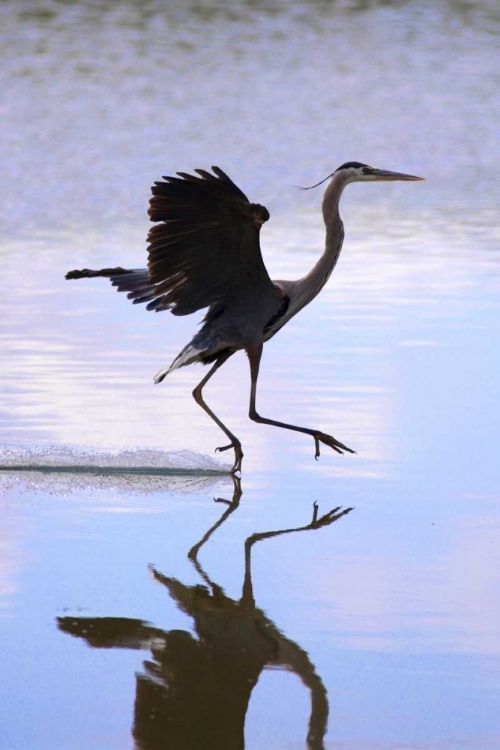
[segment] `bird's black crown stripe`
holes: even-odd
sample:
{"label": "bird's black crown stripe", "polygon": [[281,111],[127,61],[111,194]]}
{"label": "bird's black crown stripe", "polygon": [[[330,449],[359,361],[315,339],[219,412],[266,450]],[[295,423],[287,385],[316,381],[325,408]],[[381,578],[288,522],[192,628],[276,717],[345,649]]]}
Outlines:
{"label": "bird's black crown stripe", "polygon": [[347,162],[340,166],[337,170],[338,171],[342,170],[343,169],[353,168],[357,169],[368,166],[366,164],[355,161],[350,161],[352,162]]}

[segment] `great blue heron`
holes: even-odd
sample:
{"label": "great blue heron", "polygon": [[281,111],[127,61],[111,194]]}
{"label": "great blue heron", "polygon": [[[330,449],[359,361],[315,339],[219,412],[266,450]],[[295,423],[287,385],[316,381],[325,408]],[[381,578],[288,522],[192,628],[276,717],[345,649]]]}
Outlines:
{"label": "great blue heron", "polygon": [[246,196],[219,167],[212,167],[212,173],[196,168],[196,175],[181,172],[154,183],[148,213],[152,222],[159,222],[148,232],[148,269],[129,270],[119,267],[96,270],[85,269],[68,272],[66,279],[104,276],[136,303],[147,303],[146,309],[156,311],[169,310],[175,315],[187,315],[208,307],[200,330],[169,366],[159,371],[153,381],[158,384],[174,369],[197,362],[213,366],[192,392],[195,400],[215,422],[230,440],[229,445],[216,449],[222,452],[233,447],[235,455],[233,473],[241,470],[243,454],[240,441],[222,422],[203,400],[202,389],[214,374],[237,350],[246,350],[250,364],[251,382],[249,416],[253,421],[312,435],[315,445],[315,459],[320,456],[320,442],[340,453],[353,451],[332,436],[316,430],[261,417],[256,410],[256,388],[263,345],[319,293],[332,273],[341,250],[344,234],[338,208],[339,200],[345,186],[353,182],[394,181],[416,181],[424,178],[375,168],[359,162],[347,162],[322,181],[330,180],[323,197],[322,210],[327,233],[324,252],[310,272],[296,281],[271,280],[263,262],[259,240],[261,225],[269,219],[269,213],[263,205],[250,203]]}

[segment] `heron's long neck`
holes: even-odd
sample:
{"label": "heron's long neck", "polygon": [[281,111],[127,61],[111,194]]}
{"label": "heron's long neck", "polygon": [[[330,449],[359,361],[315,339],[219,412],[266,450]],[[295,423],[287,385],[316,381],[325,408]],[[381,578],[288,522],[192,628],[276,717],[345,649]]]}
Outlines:
{"label": "heron's long neck", "polygon": [[326,231],[325,248],[323,253],[315,265],[307,275],[297,281],[296,286],[298,300],[301,307],[313,299],[321,290],[328,280],[337,262],[342,246],[344,235],[343,226],[338,210],[339,200],[346,183],[342,174],[335,173],[324,193],[322,209]]}

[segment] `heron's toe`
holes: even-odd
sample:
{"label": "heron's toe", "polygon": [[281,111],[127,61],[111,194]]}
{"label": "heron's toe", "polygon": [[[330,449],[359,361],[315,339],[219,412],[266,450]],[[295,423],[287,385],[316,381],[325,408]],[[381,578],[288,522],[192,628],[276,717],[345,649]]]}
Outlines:
{"label": "heron's toe", "polygon": [[326,445],[331,448],[335,451],[340,454],[344,454],[344,451],[353,454],[357,453],[336,439],[334,437],[324,433],[319,432],[314,435],[315,447],[315,457],[317,461],[320,455],[320,442]]}
{"label": "heron's toe", "polygon": [[214,450],[217,452],[222,452],[233,448],[235,453],[235,460],[232,468],[230,473],[234,474],[241,471],[241,467],[243,456],[241,445],[238,440],[226,446],[219,447]]}

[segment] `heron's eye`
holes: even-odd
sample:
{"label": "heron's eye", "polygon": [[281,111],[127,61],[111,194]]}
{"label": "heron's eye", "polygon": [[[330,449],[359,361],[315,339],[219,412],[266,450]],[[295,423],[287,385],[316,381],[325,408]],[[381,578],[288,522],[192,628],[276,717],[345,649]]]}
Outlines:
{"label": "heron's eye", "polygon": [[369,167],[363,167],[362,172],[362,173],[367,175],[371,173],[371,171]]}

